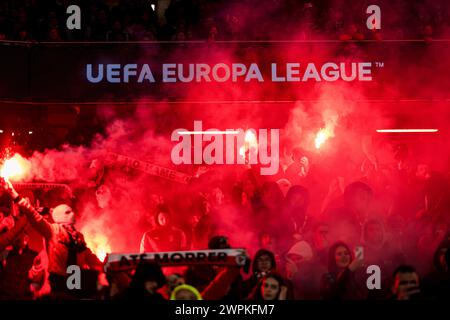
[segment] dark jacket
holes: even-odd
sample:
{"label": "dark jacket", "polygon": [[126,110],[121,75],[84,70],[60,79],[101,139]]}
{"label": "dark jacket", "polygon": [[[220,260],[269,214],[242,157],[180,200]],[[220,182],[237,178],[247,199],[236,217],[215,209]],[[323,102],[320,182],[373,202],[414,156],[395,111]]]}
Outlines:
{"label": "dark jacket", "polygon": [[322,276],[321,286],[321,290],[320,290],[322,298],[326,300],[359,300],[364,299],[364,293],[357,282],[355,277],[355,273],[346,268],[342,271],[338,273],[334,273],[328,272]]}
{"label": "dark jacket", "polygon": [[[450,299],[450,270],[445,270],[440,262],[440,258],[442,249],[450,250],[450,241],[447,235],[437,248],[434,254],[433,259],[434,270],[425,276],[422,282],[421,287],[421,291],[425,297],[435,299]],[[450,253],[446,252],[445,254],[447,255]]]}
{"label": "dark jacket", "polygon": [[32,267],[34,259],[37,255],[37,253],[27,247],[20,252],[13,250],[9,251],[4,263],[0,263],[0,300],[28,300],[33,298],[30,289],[30,283],[28,279],[28,270]]}

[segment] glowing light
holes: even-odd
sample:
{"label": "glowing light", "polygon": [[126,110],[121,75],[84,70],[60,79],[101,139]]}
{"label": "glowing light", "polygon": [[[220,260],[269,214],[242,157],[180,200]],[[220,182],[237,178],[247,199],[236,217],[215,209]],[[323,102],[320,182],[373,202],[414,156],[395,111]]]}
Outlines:
{"label": "glowing light", "polygon": [[255,133],[251,130],[247,130],[245,134],[244,140],[244,144],[241,148],[240,146],[239,153],[240,155],[245,158],[246,154],[249,150],[253,148],[256,149],[258,148],[258,144],[257,139]]}
{"label": "glowing light", "polygon": [[155,4],[151,4],[151,7],[154,12],[155,10]]}
{"label": "glowing light", "polygon": [[236,130],[232,131],[230,130],[228,131],[212,130],[210,131],[182,131],[176,132],[180,135],[194,135],[213,134],[237,134],[240,132]]}
{"label": "glowing light", "polygon": [[376,131],[379,133],[434,133],[440,131],[437,129],[377,129]]}
{"label": "glowing light", "polygon": [[323,128],[319,130],[320,131],[316,134],[315,141],[315,145],[316,149],[320,149],[321,147],[329,138],[334,136],[332,132],[332,131],[327,128]]}
{"label": "glowing light", "polygon": [[239,155],[243,157],[245,157],[245,155],[246,151],[245,146],[241,146],[243,147],[240,147],[239,151]]}
{"label": "glowing light", "polygon": [[339,116],[337,112],[330,108],[326,109],[322,112],[322,117],[324,125],[316,134],[314,139],[315,149],[319,150],[329,138],[334,138],[335,134],[334,130],[338,123]]}
{"label": "glowing light", "polygon": [[108,234],[103,232],[107,228],[105,224],[106,222],[101,219],[90,219],[85,222],[84,226],[82,223],[81,231],[88,247],[102,262],[105,260],[107,254],[112,252],[109,240]]}
{"label": "glowing light", "polygon": [[1,168],[0,172],[0,176],[4,178],[10,179],[12,180],[19,179],[24,176],[26,172],[25,168],[26,166],[25,159],[22,158],[19,154],[15,154],[12,158],[5,160]]}
{"label": "glowing light", "polygon": [[4,133],[4,131],[2,130],[0,130],[0,133]]}
{"label": "glowing light", "polygon": [[251,130],[247,130],[245,136],[245,142],[246,142],[252,145],[257,146],[257,139],[255,133]]}
{"label": "glowing light", "polygon": [[29,131],[28,133],[29,135],[33,134],[33,131]]}
{"label": "glowing light", "polygon": [[107,253],[111,251],[110,248],[98,248],[96,254],[96,255],[102,263],[105,260]]}
{"label": "glowing light", "polygon": [[96,232],[92,233],[91,233],[84,231],[83,231],[86,243],[88,247],[99,259],[102,263],[105,259],[107,254],[111,252],[111,248],[109,244],[108,239],[105,235]]}

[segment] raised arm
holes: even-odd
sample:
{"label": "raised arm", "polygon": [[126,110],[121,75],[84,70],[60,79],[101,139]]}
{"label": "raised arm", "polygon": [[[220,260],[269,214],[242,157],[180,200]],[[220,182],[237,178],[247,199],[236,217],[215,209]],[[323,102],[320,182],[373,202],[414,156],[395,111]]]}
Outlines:
{"label": "raised arm", "polygon": [[24,213],[31,225],[43,236],[47,239],[51,238],[52,234],[52,229],[51,224],[42,217],[34,208],[27,199],[21,198],[9,180],[0,177],[0,185],[3,190],[8,193],[15,203],[17,203],[22,213]]}

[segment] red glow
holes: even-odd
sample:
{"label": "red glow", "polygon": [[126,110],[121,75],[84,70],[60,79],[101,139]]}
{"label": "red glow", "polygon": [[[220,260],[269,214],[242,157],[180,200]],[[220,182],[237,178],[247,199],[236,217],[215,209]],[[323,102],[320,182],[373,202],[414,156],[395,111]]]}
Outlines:
{"label": "red glow", "polygon": [[245,142],[243,146],[240,148],[239,153],[241,156],[245,158],[246,157],[246,153],[252,148],[257,149],[258,147],[258,142],[256,137],[253,131],[249,130],[247,130],[245,134],[244,142]]}
{"label": "red glow", "polygon": [[1,177],[13,180],[17,180],[23,177],[26,173],[26,161],[23,157],[16,153],[14,156],[4,161],[4,162],[1,168],[0,175]]}
{"label": "red glow", "polygon": [[90,220],[88,224],[84,225],[81,229],[85,239],[87,245],[91,250],[99,259],[100,261],[104,261],[108,253],[113,252],[110,244],[108,235],[103,232],[104,228],[103,224],[96,220],[94,221]]}
{"label": "red glow", "polygon": [[377,129],[376,131],[379,133],[435,133],[439,131],[438,129]]}
{"label": "red glow", "polygon": [[212,130],[208,131],[181,131],[177,133],[180,135],[197,135],[214,134],[237,134],[240,132],[235,130],[231,131]]}
{"label": "red glow", "polygon": [[323,128],[325,129],[321,129],[316,135],[315,140],[315,145],[316,149],[320,149],[320,148],[324,143],[327,140],[331,137],[334,136],[328,128]]}

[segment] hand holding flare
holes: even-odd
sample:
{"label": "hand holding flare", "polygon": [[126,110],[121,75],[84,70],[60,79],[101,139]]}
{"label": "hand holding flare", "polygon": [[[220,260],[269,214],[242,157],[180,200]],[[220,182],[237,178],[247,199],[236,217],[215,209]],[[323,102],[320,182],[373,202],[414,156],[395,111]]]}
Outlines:
{"label": "hand holding flare", "polygon": [[10,198],[16,199],[19,195],[15,189],[14,188],[12,184],[7,178],[1,177],[0,178],[0,188],[10,195],[12,197]]}

